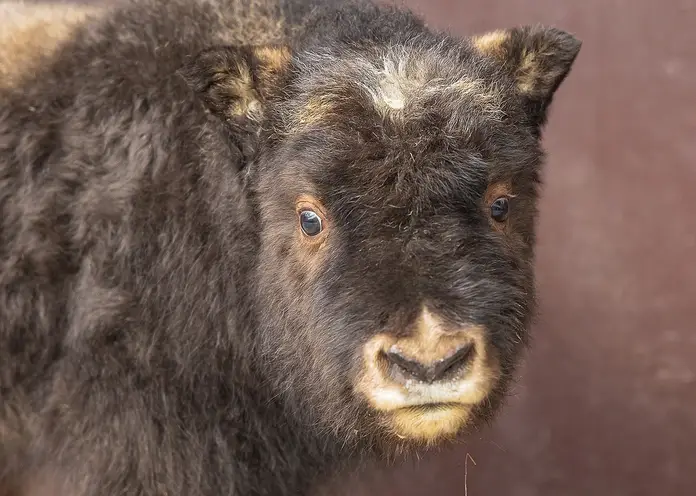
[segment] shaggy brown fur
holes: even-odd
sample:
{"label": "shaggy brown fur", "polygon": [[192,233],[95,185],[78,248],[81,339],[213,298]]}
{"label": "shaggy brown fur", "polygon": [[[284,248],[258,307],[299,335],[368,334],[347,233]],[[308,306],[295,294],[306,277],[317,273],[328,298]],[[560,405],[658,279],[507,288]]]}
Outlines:
{"label": "shaggy brown fur", "polygon": [[[525,343],[534,309],[533,247],[539,173],[543,157],[539,139],[553,95],[569,71],[581,45],[572,36],[552,28],[518,28],[464,41],[428,29],[408,12],[361,3],[333,6],[309,0],[135,0],[72,24],[55,45],[36,39],[39,57],[7,57],[13,47],[4,46],[0,115],[0,487],[35,495],[48,488],[65,495],[304,495],[315,483],[360,460],[388,459],[401,451],[443,442],[490,419],[503,399]],[[443,404],[387,411],[375,406],[373,380],[390,381],[375,343],[404,343],[407,352],[438,357],[463,339],[473,340],[471,373],[479,387],[457,397],[457,408]],[[315,238],[302,232],[299,217],[308,209],[321,217],[323,230]],[[493,219],[494,201],[509,200],[509,215]],[[445,386],[420,384],[419,394],[446,394]]]}
{"label": "shaggy brown fur", "polygon": [[23,2],[9,1],[0,4],[0,21],[2,28],[0,32],[0,87],[17,85],[23,76],[41,70],[42,64],[48,63],[55,51],[59,49],[63,41],[68,40],[78,26],[99,15],[103,9],[84,5],[28,4]]}

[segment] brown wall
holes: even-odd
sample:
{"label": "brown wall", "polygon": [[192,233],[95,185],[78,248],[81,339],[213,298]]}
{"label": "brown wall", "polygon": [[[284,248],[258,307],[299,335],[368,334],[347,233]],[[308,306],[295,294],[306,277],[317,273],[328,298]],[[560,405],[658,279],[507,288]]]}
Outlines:
{"label": "brown wall", "polygon": [[545,139],[549,157],[541,212],[538,266],[541,313],[535,332],[535,342],[513,398],[495,425],[456,450],[415,462],[389,473],[366,476],[345,494],[512,496],[677,496],[696,495],[696,1],[604,0],[409,0],[405,3],[423,13],[433,25],[463,35],[521,23],[550,23],[573,32],[585,42],[573,72],[557,95]]}

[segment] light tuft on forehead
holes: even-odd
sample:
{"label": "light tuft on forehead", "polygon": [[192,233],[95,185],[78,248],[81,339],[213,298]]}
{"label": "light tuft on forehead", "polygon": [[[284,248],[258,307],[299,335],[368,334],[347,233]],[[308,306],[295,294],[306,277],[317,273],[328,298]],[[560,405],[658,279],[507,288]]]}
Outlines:
{"label": "light tuft on forehead", "polygon": [[503,114],[504,92],[479,76],[466,74],[456,63],[448,61],[448,54],[438,47],[427,50],[399,45],[381,49],[379,54],[352,53],[338,59],[329,55],[316,53],[306,55],[309,62],[330,61],[331,71],[317,76],[322,82],[314,87],[315,94],[308,95],[304,105],[297,112],[293,120],[295,131],[319,123],[333,115],[349,93],[344,90],[353,86],[363,93],[378,115],[392,121],[418,119],[435,99],[447,100],[447,105],[466,110],[468,115],[474,114],[486,119],[499,120]]}
{"label": "light tuft on forehead", "polygon": [[378,82],[376,87],[372,87],[368,84],[362,83],[364,87],[372,98],[375,106],[383,112],[393,110],[401,110],[405,107],[407,96],[414,86],[423,84],[413,71],[407,71],[408,55],[404,53],[397,56],[385,56],[383,60],[383,68],[377,71]]}
{"label": "light tuft on forehead", "polygon": [[369,64],[369,69],[364,71],[360,84],[368,94],[378,112],[384,116],[398,118],[409,105],[424,106],[427,98],[438,96],[452,101],[466,100],[465,105],[471,110],[489,117],[497,117],[501,113],[502,103],[502,94],[481,78],[464,74],[456,67],[448,67],[442,60],[442,54],[437,51],[410,50],[404,47],[390,48],[381,58],[381,67]]}

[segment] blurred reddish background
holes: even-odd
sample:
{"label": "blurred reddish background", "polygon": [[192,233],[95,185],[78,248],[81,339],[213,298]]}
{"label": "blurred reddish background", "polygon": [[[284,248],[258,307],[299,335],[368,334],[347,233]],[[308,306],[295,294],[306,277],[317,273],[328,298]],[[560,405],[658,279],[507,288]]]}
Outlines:
{"label": "blurred reddish background", "polygon": [[573,71],[557,94],[545,138],[548,157],[541,210],[538,261],[540,312],[534,342],[513,397],[492,428],[481,432],[461,447],[384,473],[364,474],[344,487],[344,495],[593,496],[690,496],[696,494],[696,201],[696,3],[692,0],[651,1],[647,0],[531,0],[520,1],[458,0],[408,0],[404,3],[424,15],[433,26],[464,35],[517,24],[546,23],[571,31],[585,42]]}

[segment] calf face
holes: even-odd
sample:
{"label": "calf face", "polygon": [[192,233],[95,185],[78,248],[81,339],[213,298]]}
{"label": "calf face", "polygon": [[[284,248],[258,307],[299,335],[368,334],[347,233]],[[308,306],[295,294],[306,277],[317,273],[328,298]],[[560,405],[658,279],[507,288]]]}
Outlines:
{"label": "calf face", "polygon": [[265,367],[259,368],[291,412],[318,429],[339,434],[347,442],[361,440],[392,446],[418,445],[448,438],[492,415],[502,398],[527,337],[534,306],[533,247],[539,169],[543,156],[539,141],[550,99],[569,71],[581,45],[574,37],[557,29],[538,27],[517,28],[460,41],[431,31],[405,13],[377,9],[370,15],[347,13],[317,22],[323,31],[311,32],[299,46],[213,47],[198,55],[180,72],[203,102],[234,130],[249,137],[242,145],[250,157],[244,179],[257,218],[249,228],[258,232],[254,309],[259,325],[251,331]]}

